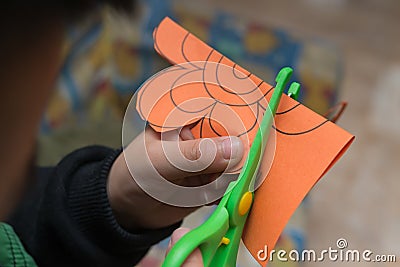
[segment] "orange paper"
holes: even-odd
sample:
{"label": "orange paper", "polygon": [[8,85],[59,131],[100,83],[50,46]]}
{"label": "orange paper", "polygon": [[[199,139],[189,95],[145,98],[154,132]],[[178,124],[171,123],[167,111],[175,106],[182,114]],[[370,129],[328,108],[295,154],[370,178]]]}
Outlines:
{"label": "orange paper", "polygon": [[[161,72],[143,85],[138,94],[137,108],[140,114],[156,131],[161,132],[179,128],[190,123],[198,122],[192,130],[195,137],[212,137],[224,135],[235,135],[241,137],[248,150],[258,128],[258,119],[262,117],[273,91],[273,87],[239,66],[188,32],[170,19],[166,17],[154,31],[154,46],[158,53],[173,64],[186,64],[182,66],[178,65]],[[257,252],[267,246],[269,250],[273,249],[278,238],[293,213],[312,187],[346,150],[354,138],[351,134],[287,96],[283,95],[275,118],[276,140],[275,156],[270,171],[262,174],[268,176],[255,195],[255,200],[243,236],[245,245],[257,260]],[[223,63],[227,68],[214,63]],[[258,261],[264,266],[267,262]]]}

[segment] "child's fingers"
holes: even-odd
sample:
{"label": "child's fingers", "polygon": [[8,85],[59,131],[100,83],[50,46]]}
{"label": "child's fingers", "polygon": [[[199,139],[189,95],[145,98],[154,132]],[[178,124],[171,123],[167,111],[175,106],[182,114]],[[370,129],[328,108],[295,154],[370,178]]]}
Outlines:
{"label": "child's fingers", "polygon": [[186,126],[182,128],[180,132],[180,136],[182,140],[193,140],[194,138],[194,137],[190,129],[190,126]]}
{"label": "child's fingers", "polygon": [[[193,252],[186,260],[182,266],[183,267],[204,267],[201,253],[199,249],[197,249],[193,251]],[[187,228],[177,228],[179,229],[175,230],[171,237],[170,243],[169,243],[166,254],[168,254],[174,244],[187,233],[191,230]]]}
{"label": "child's fingers", "polygon": [[170,141],[154,142],[148,146],[148,151],[152,162],[161,175],[167,179],[172,180],[178,179],[183,177],[192,176],[203,174],[219,173],[223,172],[228,168],[232,168],[240,162],[243,156],[243,146],[241,140],[236,137],[220,137],[214,138],[195,139],[183,141]]}
{"label": "child's fingers", "polygon": [[189,126],[185,126],[182,128],[169,131],[162,133],[161,136],[160,136],[163,141],[174,141],[181,140],[179,141],[191,140],[195,139],[191,130],[192,125],[187,125]]}
{"label": "child's fingers", "polygon": [[181,228],[176,229],[171,236],[166,252],[166,256],[168,254],[174,244],[187,233],[191,230],[188,228],[181,227]]}

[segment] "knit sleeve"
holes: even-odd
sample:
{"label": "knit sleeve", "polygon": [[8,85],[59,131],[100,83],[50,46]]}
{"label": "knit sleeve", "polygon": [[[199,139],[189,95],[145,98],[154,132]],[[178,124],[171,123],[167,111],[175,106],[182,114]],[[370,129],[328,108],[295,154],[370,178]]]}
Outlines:
{"label": "knit sleeve", "polygon": [[28,195],[10,221],[20,238],[39,266],[131,266],[137,263],[146,253],[150,247],[170,235],[180,224],[176,224],[159,230],[142,230],[135,232],[128,232],[117,223],[108,200],[107,191],[107,182],[108,174],[114,161],[122,151],[99,146],[93,146],[80,149],[68,155],[55,167],[38,170],[38,182]]}

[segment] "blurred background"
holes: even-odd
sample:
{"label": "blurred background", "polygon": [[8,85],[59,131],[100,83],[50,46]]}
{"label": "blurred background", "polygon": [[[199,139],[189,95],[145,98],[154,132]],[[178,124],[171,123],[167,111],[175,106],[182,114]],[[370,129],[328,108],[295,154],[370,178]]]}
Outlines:
{"label": "blurred background", "polygon": [[[133,15],[125,16],[105,7],[82,21],[69,27],[65,50],[65,60],[53,95],[42,121],[39,146],[40,151],[38,160],[41,165],[56,164],[61,157],[79,147],[95,143],[116,147],[121,146],[121,125],[124,112],[131,96],[144,80],[168,64],[157,56],[153,50],[152,31],[162,18],[170,16],[200,38],[244,67],[270,83],[279,69],[284,66],[293,66],[296,80],[302,83],[301,102],[323,115],[336,103],[343,100],[350,104],[338,124],[356,136],[356,140],[341,160],[314,188],[293,217],[277,245],[287,250],[309,248],[318,251],[336,246],[336,239],[346,238],[349,249],[370,249],[376,254],[395,254],[400,261],[400,193],[400,48],[400,2],[395,0],[374,1],[370,0],[302,0],[296,1],[226,0],[214,1],[152,0],[141,2]],[[167,242],[165,241],[152,250],[139,267],[159,266]],[[323,263],[302,263],[302,266],[396,266],[396,263],[347,263],[327,261]],[[186,223],[191,226],[198,225],[211,210],[205,209],[190,217]],[[246,252],[242,250],[238,266],[254,266]],[[268,266],[300,266],[299,263],[284,263],[274,262]]]}

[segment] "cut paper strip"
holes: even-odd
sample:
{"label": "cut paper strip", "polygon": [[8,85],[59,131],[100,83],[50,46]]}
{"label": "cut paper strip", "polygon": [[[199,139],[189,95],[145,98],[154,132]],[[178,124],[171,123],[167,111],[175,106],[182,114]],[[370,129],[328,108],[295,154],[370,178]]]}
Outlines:
{"label": "cut paper strip", "polygon": [[[244,138],[248,149],[258,128],[257,121],[262,117],[273,91],[273,87],[239,66],[203,42],[168,18],[165,18],[153,32],[155,50],[163,57],[173,64],[186,64],[185,67],[178,65],[161,72],[143,85],[138,93],[137,111],[158,132],[168,131],[194,122],[198,122],[192,130],[195,137],[211,137],[233,133]],[[271,169],[261,174],[267,178],[256,192],[255,199],[243,236],[244,243],[251,253],[257,259],[257,252],[267,246],[269,250],[273,249],[280,235],[291,216],[306,195],[327,170],[340,158],[354,139],[351,134],[287,96],[283,95],[275,118],[276,140],[276,150]],[[227,115],[227,106],[238,115],[238,122]],[[187,106],[183,105],[176,111],[177,104],[189,101]],[[213,81],[211,85],[205,83],[204,80]],[[168,115],[175,109],[173,117]],[[259,261],[264,266],[267,261]]]}

